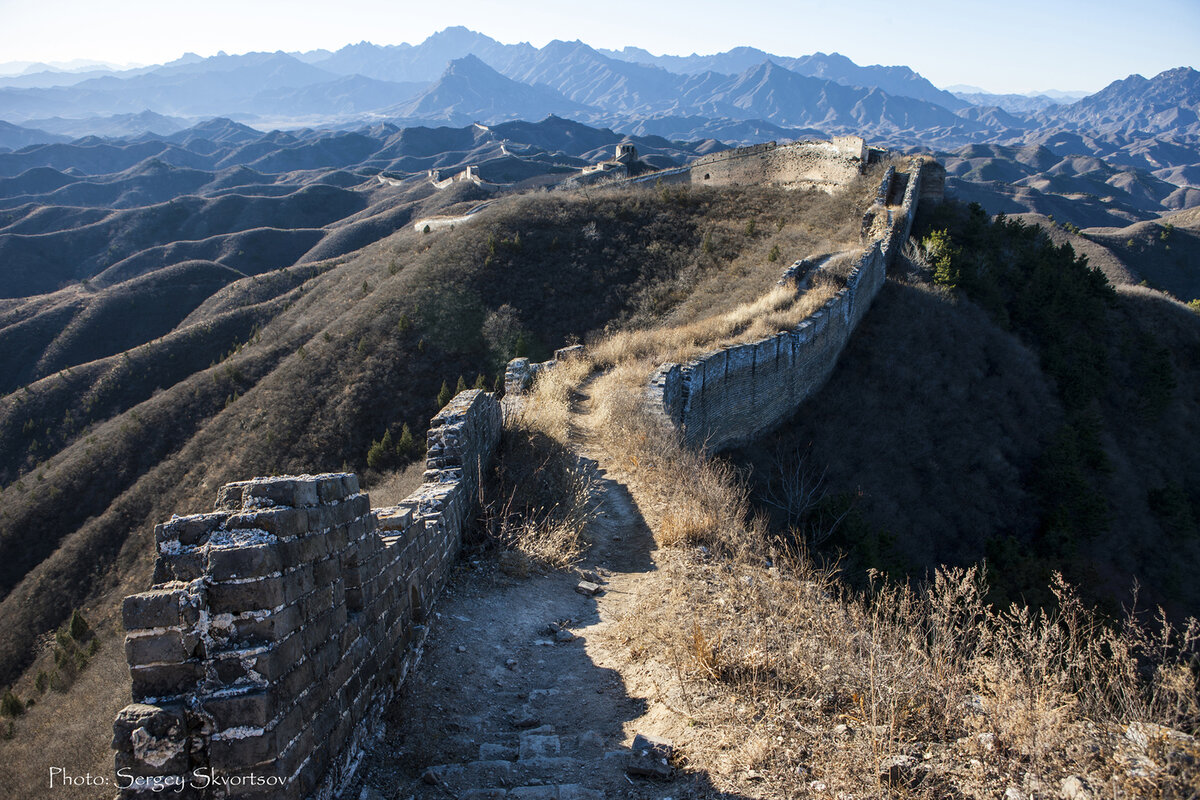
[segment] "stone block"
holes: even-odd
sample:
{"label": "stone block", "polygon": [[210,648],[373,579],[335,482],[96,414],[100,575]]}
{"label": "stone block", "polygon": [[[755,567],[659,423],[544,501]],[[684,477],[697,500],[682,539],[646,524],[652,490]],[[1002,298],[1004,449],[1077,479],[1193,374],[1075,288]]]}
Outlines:
{"label": "stone block", "polygon": [[669,740],[637,733],[634,740],[625,771],[631,774],[664,779],[670,778],[673,774],[673,769],[670,763],[674,748],[673,744]]}
{"label": "stone block", "polygon": [[334,473],[317,476],[316,480],[317,495],[320,503],[330,503],[339,501],[348,496],[347,486],[343,478],[345,474]]}
{"label": "stone block", "polygon": [[185,650],[183,634],[178,630],[167,630],[159,633],[136,635],[130,634],[126,636],[124,644],[127,662],[131,665],[146,665],[160,663],[181,663],[193,655]]}
{"label": "stone block", "polygon": [[159,544],[166,542],[173,541],[185,546],[196,546],[204,544],[212,533],[219,529],[225,520],[227,515],[220,513],[211,513],[178,517],[166,522],[155,526],[155,541]]}
{"label": "stone block", "polygon": [[164,707],[140,704],[132,704],[119,712],[113,727],[113,746],[116,751],[116,764],[137,776],[170,776],[186,773],[189,764],[188,749],[188,731],[182,710],[178,707]]}
{"label": "stone block", "polygon": [[293,589],[291,575],[285,577],[279,576],[234,583],[216,583],[210,586],[208,592],[209,606],[213,614],[228,613],[238,613],[256,610],[269,610],[284,605],[289,593]]}
{"label": "stone block", "polygon": [[210,765],[215,773],[225,774],[233,769],[252,766],[272,759],[278,754],[275,730],[268,730],[258,734],[248,734],[234,731],[218,732],[210,739],[209,748]]}
{"label": "stone block", "polygon": [[185,715],[180,704],[166,704],[158,705],[139,703],[133,703],[120,710],[114,722],[112,748],[120,752],[133,753],[134,745],[132,733],[139,728],[144,729],[148,735],[160,739],[174,738],[181,739],[186,736],[187,728]]}
{"label": "stone block", "polygon": [[242,693],[203,698],[201,702],[203,710],[212,717],[217,730],[243,727],[266,728],[277,716],[278,702],[274,692],[269,689],[257,689]]}
{"label": "stone block", "polygon": [[247,483],[243,491],[244,507],[269,506],[309,507],[318,505],[317,480],[311,477],[283,476],[268,478],[257,478]]}
{"label": "stone block", "polygon": [[245,489],[249,482],[245,481],[226,483],[218,491],[215,508],[221,510],[237,510],[243,507],[245,496]]}
{"label": "stone block", "polygon": [[240,529],[253,530],[261,530],[281,538],[303,535],[309,528],[307,508],[278,507],[258,510],[247,510],[229,515],[224,527],[230,530]]}
{"label": "stone block", "polygon": [[288,605],[267,615],[256,615],[244,617],[235,617],[229,643],[233,645],[244,647],[279,642],[285,639],[301,626],[303,619],[297,605]]}
{"label": "stone block", "polygon": [[212,580],[218,582],[249,578],[263,578],[280,574],[284,566],[277,544],[263,544],[223,548],[212,548],[209,552],[207,571]]}
{"label": "stone block", "polygon": [[187,589],[181,587],[162,588],[127,596],[122,603],[122,618],[125,630],[132,630],[176,626],[180,624],[180,603]]}
{"label": "stone block", "polygon": [[178,664],[134,665],[130,667],[132,682],[132,693],[135,698],[160,698],[176,696],[195,687],[204,676],[203,663],[190,660]]}
{"label": "stone block", "polygon": [[202,555],[195,551],[186,551],[168,554],[160,552],[155,571],[155,577],[160,583],[173,581],[190,582],[205,576],[205,561]]}

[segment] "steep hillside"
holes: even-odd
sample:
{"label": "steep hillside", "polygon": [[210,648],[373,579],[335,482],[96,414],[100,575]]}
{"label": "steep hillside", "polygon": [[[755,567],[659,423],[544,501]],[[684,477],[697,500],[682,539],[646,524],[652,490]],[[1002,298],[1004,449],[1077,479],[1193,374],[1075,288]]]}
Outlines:
{"label": "steep hillside", "polygon": [[[890,281],[821,394],[763,447],[738,457],[753,468],[758,495],[782,526],[795,525],[826,553],[845,553],[843,565],[852,578],[869,566],[916,576],[940,563],[968,564],[988,559],[995,599],[1047,603],[1050,571],[1056,569],[1115,614],[1137,581],[1145,603],[1162,604],[1175,616],[1197,613],[1200,597],[1186,576],[1200,561],[1200,490],[1188,476],[1199,474],[1195,443],[1200,432],[1200,315],[1158,293],[1126,285],[1116,291],[1066,244],[1055,244],[1038,228],[1015,221],[989,223],[981,209],[949,205],[925,222],[927,267]],[[823,476],[828,495],[790,520],[770,502],[781,495],[780,475]]]}

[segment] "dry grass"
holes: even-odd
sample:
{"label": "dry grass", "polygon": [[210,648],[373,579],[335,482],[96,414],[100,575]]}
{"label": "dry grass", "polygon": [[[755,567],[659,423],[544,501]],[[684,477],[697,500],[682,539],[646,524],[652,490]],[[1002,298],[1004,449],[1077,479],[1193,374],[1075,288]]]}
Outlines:
{"label": "dry grass", "polygon": [[[686,361],[704,350],[792,327],[836,289],[827,285],[798,300],[784,290],[690,324],[616,334],[591,346],[587,357],[534,391],[558,411],[569,414],[571,389],[594,367],[606,370],[589,383],[603,448],[634,496],[660,546],[658,578],[610,632],[644,674],[650,675],[685,763],[705,770],[720,789],[756,797],[1041,797],[1082,786],[1090,797],[1195,797],[1200,784],[1200,747],[1192,737],[1200,723],[1197,674],[1200,628],[1192,619],[1180,630],[1159,619],[1149,626],[1136,617],[1108,625],[1060,579],[1053,588],[1058,610],[1045,614],[1017,605],[1001,610],[986,603],[986,575],[975,569],[941,569],[924,585],[896,583],[877,573],[866,590],[854,591],[829,570],[769,536],[764,520],[752,518],[745,487],[730,466],[681,447],[675,437],[646,418],[643,400],[647,377],[664,360]],[[554,421],[551,428],[569,431],[569,423]]]}
{"label": "dry grass", "polygon": [[369,493],[373,507],[377,508],[395,506],[421,486],[425,469],[425,459],[421,458],[400,469],[380,474],[375,482],[363,488]]}
{"label": "dry grass", "polygon": [[633,361],[656,361],[655,367],[664,362],[686,363],[705,352],[723,346],[755,341],[795,327],[833,296],[840,287],[837,281],[820,273],[808,291],[798,295],[793,287],[777,286],[758,299],[689,323],[618,332],[603,339],[588,349],[588,355],[595,366],[607,369]]}
{"label": "dry grass", "polygon": [[675,734],[691,764],[707,769],[722,788],[758,797],[1002,796],[1011,787],[1023,797],[1057,796],[1062,782],[1074,775],[1095,791],[1118,797],[1191,797],[1200,783],[1200,746],[1175,729],[1194,733],[1200,721],[1196,669],[1200,631],[1193,619],[1180,631],[1160,620],[1149,628],[1133,617],[1118,626],[1106,625],[1061,581],[1054,588],[1059,610],[1043,615],[1018,606],[1000,610],[985,603],[986,577],[975,569],[942,569],[922,587],[889,582],[880,574],[864,592],[852,591],[831,571],[769,538],[762,520],[751,519],[744,489],[728,467],[684,449],[646,421],[626,394],[609,397],[609,448],[622,448],[625,478],[665,553],[659,558],[663,576],[616,628],[615,635],[656,677],[660,697],[679,717]]}
{"label": "dry grass", "polygon": [[494,499],[484,504],[491,535],[509,550],[516,551],[537,565],[554,569],[568,568],[581,558],[587,546],[586,530],[596,511],[593,470],[569,448],[571,407],[574,388],[586,375],[591,365],[582,359],[571,359],[539,373],[531,393],[518,405],[506,404],[503,441],[495,481],[488,493]]}

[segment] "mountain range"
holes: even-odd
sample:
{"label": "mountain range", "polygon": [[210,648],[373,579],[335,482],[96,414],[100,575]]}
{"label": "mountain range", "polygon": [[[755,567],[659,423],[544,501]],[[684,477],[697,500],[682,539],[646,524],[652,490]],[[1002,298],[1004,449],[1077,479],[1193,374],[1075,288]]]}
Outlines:
{"label": "mountain range", "polygon": [[[781,132],[857,133],[890,145],[947,149],[980,142],[1010,144],[1035,132],[1064,129],[1142,138],[1147,134],[1193,142],[1199,135],[1200,80],[1195,70],[1184,66],[1149,79],[1131,75],[1076,103],[1060,92],[1033,97],[942,90],[906,66],[861,66],[835,52],[789,58],[744,46],[713,55],[656,56],[637,48],[598,50],[580,42],[553,41],[540,48],[527,44],[506,44],[462,27],[451,27],[418,44],[380,45],[362,42],[331,51],[223,54],[204,59],[191,53],[164,65],[117,71],[45,71],[0,78],[0,117],[52,142],[54,136],[111,135],[112,126],[95,120],[117,115],[127,120],[151,111],[158,128],[147,118],[144,130],[163,134],[161,117],[180,118],[179,129],[207,117],[227,116],[261,127],[352,127],[386,120],[399,124],[493,122],[554,114],[619,130],[663,124],[680,138],[705,138],[706,131],[723,128],[735,143],[758,141],[756,128]],[[14,148],[24,140],[9,134],[0,139],[0,146]]]}

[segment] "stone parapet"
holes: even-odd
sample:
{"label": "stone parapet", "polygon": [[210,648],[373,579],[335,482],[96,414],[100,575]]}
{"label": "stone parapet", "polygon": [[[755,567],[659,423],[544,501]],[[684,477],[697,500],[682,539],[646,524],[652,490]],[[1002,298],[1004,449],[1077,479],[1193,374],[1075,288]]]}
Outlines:
{"label": "stone parapet", "polygon": [[227,484],[219,491],[215,512],[174,518],[154,529],[158,556],[152,589],[125,598],[123,613],[134,703],[122,710],[113,726],[117,782],[125,798],[156,797],[169,790],[176,796],[328,797],[351,779],[364,739],[378,729],[387,701],[419,657],[429,611],[456,555],[482,475],[499,441],[500,406],[492,395],[475,389],[459,394],[431,422],[425,484],[396,507],[373,510],[355,475],[347,473],[259,478]]}

